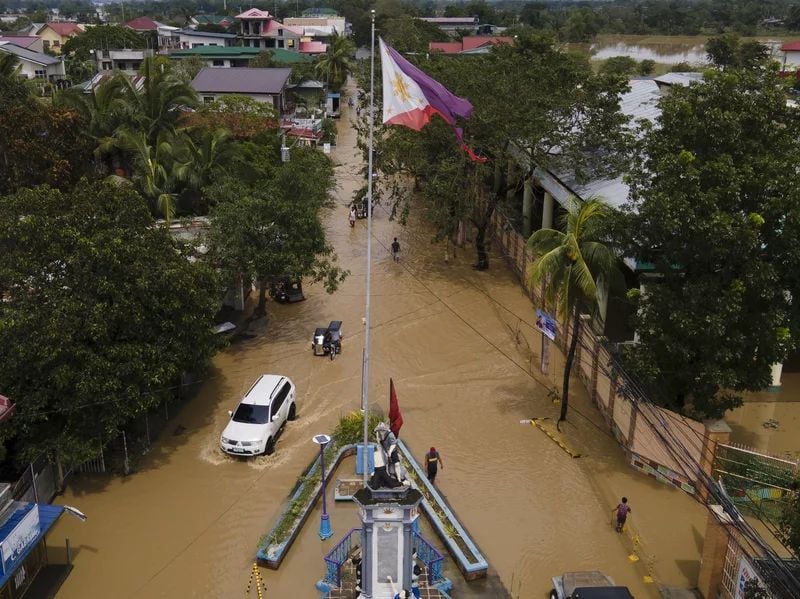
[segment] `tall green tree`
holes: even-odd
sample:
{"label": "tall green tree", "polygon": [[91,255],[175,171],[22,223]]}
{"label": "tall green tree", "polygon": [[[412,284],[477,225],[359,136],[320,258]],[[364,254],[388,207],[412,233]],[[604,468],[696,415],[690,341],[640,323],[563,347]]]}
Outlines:
{"label": "tall green tree", "polygon": [[[538,167],[575,172],[578,179],[611,175],[624,166],[627,133],[622,126],[627,119],[619,110],[619,96],[628,83],[624,78],[595,74],[587,57],[563,52],[549,36],[532,35],[518,39],[514,45],[495,46],[490,53],[477,56],[420,58],[423,70],[458,95],[467,98],[475,108],[469,119],[462,124],[465,142],[488,161],[484,164],[461,159],[462,152],[451,128],[432,123],[420,132],[412,132],[400,127],[379,127],[376,134],[376,166],[382,172],[390,175],[401,173],[414,176],[420,184],[433,179],[453,181],[454,186],[448,190],[440,186],[437,202],[450,201],[452,218],[471,221],[475,228],[476,267],[484,269],[488,264],[487,232],[495,209],[521,186],[521,176],[507,176],[510,166],[524,177]],[[484,181],[476,193],[464,194],[460,181]],[[440,178],[437,171],[440,165],[448,172]],[[531,82],[519,93],[521,82]],[[462,169],[460,175],[455,175],[454,168]],[[362,148],[366,147],[362,129]]]}
{"label": "tall green tree", "polygon": [[346,80],[353,68],[352,59],[355,53],[355,47],[352,41],[348,37],[341,35],[335,34],[329,39],[327,53],[319,58],[316,64],[316,70],[323,76],[330,87],[335,90],[339,90]]}
{"label": "tall green tree", "polygon": [[136,32],[126,27],[119,25],[95,25],[87,28],[84,32],[68,39],[64,44],[61,52],[67,57],[80,61],[95,60],[95,52],[113,49],[134,49],[146,47],[146,40]]}
{"label": "tall green tree", "polygon": [[618,288],[623,284],[617,258],[607,242],[609,223],[612,213],[608,205],[597,199],[582,201],[575,199],[560,223],[562,230],[544,229],[535,232],[528,241],[528,248],[535,258],[529,269],[528,276],[531,285],[544,285],[544,297],[546,305],[554,308],[566,334],[568,323],[572,321],[572,333],[564,369],[559,422],[566,420],[568,407],[570,378],[578,341],[581,335],[581,313],[588,313],[597,319],[599,312],[599,300],[602,293]]}
{"label": "tall green tree", "polygon": [[795,110],[787,106],[784,84],[774,69],[707,71],[704,83],[676,89],[661,101],[662,113],[658,128],[648,128],[631,173],[631,200],[618,241],[627,255],[646,265],[651,274],[644,280],[646,293],[636,296],[638,310],[634,320],[640,343],[626,348],[626,363],[649,388],[654,400],[699,417],[718,417],[741,402],[738,392],[761,390],[770,384],[771,364],[782,362],[797,345],[800,328],[800,277],[795,266],[800,258],[800,187],[795,172],[800,156],[800,121]]}
{"label": "tall green tree", "polygon": [[183,110],[199,105],[198,97],[191,85],[181,80],[168,69],[158,69],[153,60],[147,59],[142,63],[141,71],[144,77],[140,88],[133,79],[123,78],[125,101],[129,104],[133,120],[131,128],[145,133],[148,143],[154,146],[162,133],[174,134]]}
{"label": "tall green tree", "polygon": [[320,209],[328,199],[333,183],[332,169],[327,158],[315,151],[297,148],[293,150],[291,162],[278,168],[273,180],[262,180],[252,186],[232,178],[221,181],[205,191],[213,205],[208,239],[209,253],[228,281],[236,281],[241,278],[259,283],[259,301],[256,312],[263,315],[266,308],[266,293],[270,282],[282,276],[297,278],[308,277],[323,284],[328,292],[333,292],[347,274],[335,264],[335,253],[327,241],[319,214]]}
{"label": "tall green tree", "polygon": [[3,441],[14,438],[23,458],[32,459],[43,452],[66,463],[78,463],[96,453],[99,442],[113,438],[133,418],[157,404],[179,380],[180,373],[204,367],[218,345],[211,329],[213,316],[219,306],[219,286],[214,272],[201,261],[191,262],[192,250],[155,226],[145,203],[132,188],[105,182],[81,183],[68,193],[42,186],[0,198],[0,315],[0,389],[17,403],[16,415],[0,429]]}

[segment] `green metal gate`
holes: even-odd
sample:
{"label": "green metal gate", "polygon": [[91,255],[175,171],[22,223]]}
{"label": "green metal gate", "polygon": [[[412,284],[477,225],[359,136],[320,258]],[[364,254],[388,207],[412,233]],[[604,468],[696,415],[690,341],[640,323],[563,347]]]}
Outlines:
{"label": "green metal gate", "polygon": [[715,479],[721,479],[727,492],[731,498],[740,508],[748,511],[761,518],[772,521],[778,518],[788,494],[792,492],[793,484],[798,474],[798,462],[758,452],[752,449],[734,444],[718,444],[716,448],[713,469]]}

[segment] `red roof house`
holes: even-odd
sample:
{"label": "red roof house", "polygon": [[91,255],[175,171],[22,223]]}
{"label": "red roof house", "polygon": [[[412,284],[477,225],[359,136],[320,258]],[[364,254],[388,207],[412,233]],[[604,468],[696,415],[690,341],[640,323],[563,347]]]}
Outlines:
{"label": "red roof house", "polygon": [[468,36],[463,38],[461,42],[429,42],[429,50],[433,52],[440,52],[446,54],[477,53],[484,51],[488,51],[491,46],[502,44],[509,44],[513,43],[513,38],[509,37],[491,36]]}
{"label": "red roof house", "polygon": [[138,32],[154,31],[158,29],[159,25],[152,19],[146,16],[142,16],[127,22],[124,26]]}

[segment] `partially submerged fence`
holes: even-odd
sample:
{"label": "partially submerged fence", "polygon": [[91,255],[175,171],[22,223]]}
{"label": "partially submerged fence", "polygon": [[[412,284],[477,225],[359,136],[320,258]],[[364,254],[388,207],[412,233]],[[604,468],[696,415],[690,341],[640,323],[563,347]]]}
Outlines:
{"label": "partially submerged fence", "polygon": [[[621,446],[626,450],[632,466],[647,474],[690,493],[695,493],[698,474],[696,464],[707,464],[709,474],[716,440],[719,435],[711,434],[704,424],[651,404],[621,368],[605,343],[593,332],[587,315],[582,326],[576,356],[575,371]],[[543,307],[541,290],[529,285],[526,274],[533,258],[526,246],[526,241],[501,214],[495,212],[492,223],[492,233],[494,241],[519,278],[522,286],[535,306]],[[555,343],[563,350],[572,331],[558,323]],[[676,456],[665,439],[665,435],[685,446],[686,455]]]}
{"label": "partially submerged fence", "polygon": [[728,494],[738,506],[768,521],[777,521],[787,500],[787,496],[793,492],[792,487],[798,473],[798,461],[773,456],[739,444],[718,444],[714,458],[713,469],[715,481],[721,479]]}

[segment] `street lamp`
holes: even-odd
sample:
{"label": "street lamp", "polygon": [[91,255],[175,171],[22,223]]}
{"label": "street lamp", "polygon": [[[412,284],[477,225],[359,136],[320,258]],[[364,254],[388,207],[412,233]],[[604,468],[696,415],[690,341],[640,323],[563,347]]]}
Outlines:
{"label": "street lamp", "polygon": [[320,524],[319,536],[322,541],[329,538],[333,535],[327,511],[326,496],[326,486],[324,456],[324,450],[327,444],[331,441],[331,437],[327,435],[321,434],[313,437],[312,440],[320,446],[321,489],[322,501],[322,512]]}

